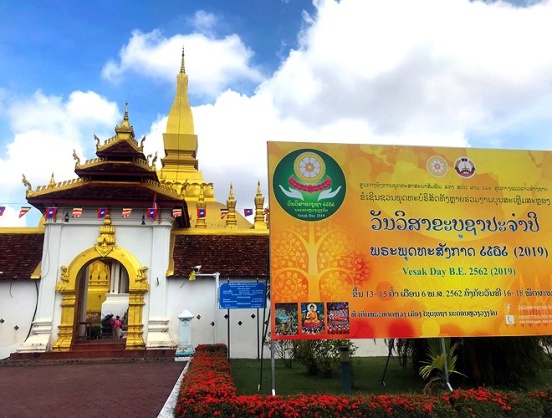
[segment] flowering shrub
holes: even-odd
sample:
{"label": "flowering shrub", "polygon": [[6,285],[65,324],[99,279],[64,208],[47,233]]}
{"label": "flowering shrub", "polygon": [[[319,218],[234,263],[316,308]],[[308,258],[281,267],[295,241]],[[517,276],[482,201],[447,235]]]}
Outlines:
{"label": "flowering shrub", "polygon": [[331,417],[362,417],[385,418],[392,417],[419,418],[432,417],[447,418],[482,417],[486,418],[535,417],[552,417],[552,389],[545,391],[526,394],[511,392],[503,393],[493,392],[486,389],[459,390],[438,396],[410,394],[406,395],[365,395],[347,396],[325,395],[269,396],[256,395],[250,396],[237,396],[237,390],[232,380],[226,345],[221,344],[198,346],[182,382],[175,411],[175,417],[236,417],[249,416],[277,418],[314,417],[318,418]]}

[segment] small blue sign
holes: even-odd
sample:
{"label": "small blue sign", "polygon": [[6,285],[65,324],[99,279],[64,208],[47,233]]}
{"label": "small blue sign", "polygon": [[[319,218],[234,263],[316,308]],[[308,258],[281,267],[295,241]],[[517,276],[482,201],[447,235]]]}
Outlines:
{"label": "small blue sign", "polygon": [[220,285],[220,300],[219,305],[220,309],[235,309],[258,308],[265,308],[265,299],[266,287],[264,283],[253,282],[255,283],[224,283]]}

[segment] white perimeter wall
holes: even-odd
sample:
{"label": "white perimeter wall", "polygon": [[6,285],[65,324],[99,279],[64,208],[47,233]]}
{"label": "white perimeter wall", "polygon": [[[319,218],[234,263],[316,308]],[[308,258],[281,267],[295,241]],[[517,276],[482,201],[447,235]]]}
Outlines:
{"label": "white perimeter wall", "polygon": [[30,330],[33,315],[37,301],[36,280],[14,280],[12,281],[3,279],[0,283],[0,320],[5,321],[0,323],[0,359],[4,359],[9,357],[11,353],[15,352],[17,346],[24,342]]}
{"label": "white perimeter wall", "polygon": [[[177,317],[184,309],[189,311],[195,316],[192,320],[192,343],[194,348],[200,344],[225,343],[229,345],[231,358],[258,358],[262,336],[263,318],[263,309],[234,309],[229,311],[229,319],[224,319],[229,310],[223,309],[218,309],[218,304],[215,299],[215,278],[200,277],[195,280],[168,278],[169,295],[168,312],[170,320],[169,325],[169,333],[174,340],[178,341],[179,322]],[[388,351],[384,340],[363,339],[365,340],[353,340],[358,348],[354,356],[386,356]],[[264,349],[263,358],[270,358],[270,351],[266,346]],[[219,285],[226,282],[226,278],[221,278]],[[230,329],[230,337],[228,340],[228,325]],[[215,326],[211,326],[211,321],[215,321]],[[199,314],[201,319],[196,319]],[[242,326],[238,325],[241,320]],[[255,318],[250,317],[255,314]]]}

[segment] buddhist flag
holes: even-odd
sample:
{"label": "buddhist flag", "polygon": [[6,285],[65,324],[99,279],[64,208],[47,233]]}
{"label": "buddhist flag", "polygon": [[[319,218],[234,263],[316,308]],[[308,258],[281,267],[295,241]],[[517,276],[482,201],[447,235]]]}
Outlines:
{"label": "buddhist flag", "polygon": [[197,218],[205,218],[206,216],[206,208],[198,208],[197,211]]}
{"label": "buddhist flag", "polygon": [[107,212],[107,208],[99,208],[97,214],[97,218],[103,218],[105,217]]}
{"label": "buddhist flag", "polygon": [[2,216],[6,208],[5,206],[0,206],[0,216]]}
{"label": "buddhist flag", "polygon": [[81,208],[73,208],[72,213],[72,217],[75,218],[80,218],[82,215],[83,209]]}
{"label": "buddhist flag", "polygon": [[56,217],[58,207],[48,207],[46,213],[46,218],[48,219],[52,219]]}
{"label": "buddhist flag", "polygon": [[254,212],[253,213],[253,209],[244,209],[244,215],[245,217],[250,216],[252,216]]}
{"label": "buddhist flag", "polygon": [[151,208],[148,208],[148,218],[150,218],[154,220],[158,219],[157,218],[158,213],[158,209],[155,207]]}
{"label": "buddhist flag", "polygon": [[181,217],[182,215],[182,209],[174,209],[173,208],[172,215],[175,219],[177,217]]}
{"label": "buddhist flag", "polygon": [[122,217],[130,217],[130,216],[132,212],[132,208],[123,208],[122,211]]}
{"label": "buddhist flag", "polygon": [[220,211],[220,218],[223,219],[228,215],[228,208],[221,208]]}
{"label": "buddhist flag", "polygon": [[31,207],[21,207],[19,215],[19,218],[23,217],[29,210],[30,212]]}

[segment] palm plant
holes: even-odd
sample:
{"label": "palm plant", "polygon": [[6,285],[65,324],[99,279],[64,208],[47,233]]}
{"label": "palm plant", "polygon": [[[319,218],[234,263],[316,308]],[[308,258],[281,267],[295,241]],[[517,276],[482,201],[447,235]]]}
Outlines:
{"label": "palm plant", "polygon": [[450,338],[444,338],[444,353],[441,349],[439,339],[434,338],[427,341],[427,360],[420,362],[425,365],[420,367],[419,372],[420,376],[425,380],[430,379],[424,388],[424,392],[430,392],[437,383],[441,383],[446,386],[447,384],[447,374],[457,374],[466,377],[464,374],[456,370],[456,366],[457,356],[456,351],[459,341],[451,346]]}

